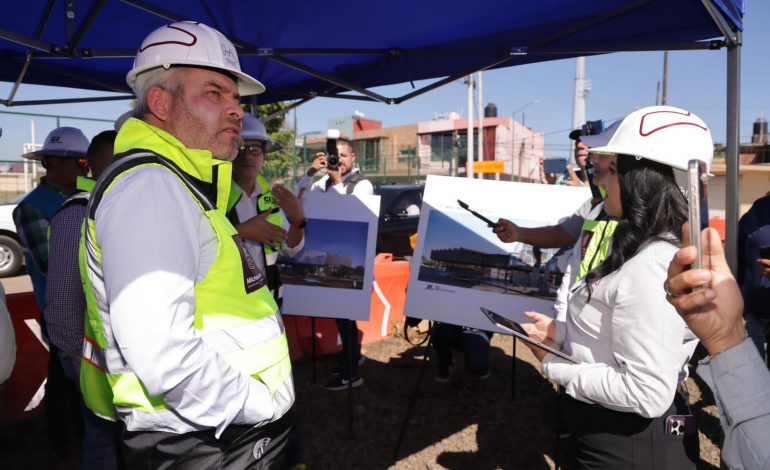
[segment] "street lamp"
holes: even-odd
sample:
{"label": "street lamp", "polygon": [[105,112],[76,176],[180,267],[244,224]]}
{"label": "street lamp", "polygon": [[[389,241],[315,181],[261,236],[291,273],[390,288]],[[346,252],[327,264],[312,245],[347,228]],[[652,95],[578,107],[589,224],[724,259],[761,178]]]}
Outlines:
{"label": "street lamp", "polygon": [[[514,174],[514,164],[516,152],[515,135],[516,124],[515,119],[516,114],[523,111],[523,110],[532,105],[537,104],[541,102],[538,98],[529,102],[523,106],[517,109],[512,112],[512,133],[511,140],[512,144],[511,161],[511,181],[521,180],[521,168],[523,163],[522,161],[523,157],[523,153],[520,149],[519,156],[519,174],[517,179],[515,179]],[[522,125],[524,124],[522,121]]]}

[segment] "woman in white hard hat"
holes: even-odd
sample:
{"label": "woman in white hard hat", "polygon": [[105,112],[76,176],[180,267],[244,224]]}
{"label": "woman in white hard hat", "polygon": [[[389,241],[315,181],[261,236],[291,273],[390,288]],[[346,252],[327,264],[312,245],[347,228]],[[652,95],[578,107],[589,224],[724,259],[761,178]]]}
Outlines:
{"label": "woman in white hard hat", "polygon": [[676,181],[676,172],[686,169],[688,160],[697,159],[710,162],[713,150],[710,132],[702,120],[679,108],[657,106],[638,110],[613,125],[603,134],[584,138],[596,158],[609,165],[609,174],[601,181],[606,190],[605,211],[619,221],[606,260],[573,286],[566,320],[563,324],[534,311],[525,314],[535,322],[524,326],[530,334],[549,343],[555,338],[565,338],[560,348],[580,361],[575,364],[533,347],[533,352],[541,360],[544,373],[562,387],[566,395],[560,413],[573,442],[575,453],[570,459],[570,467],[616,469],[621,468],[694,469],[699,459],[698,438],[694,420],[689,412],[683,383],[687,375],[687,364],[697,342],[675,310],[667,303],[663,286],[669,261],[681,243],[681,226],[687,218],[686,201]]}

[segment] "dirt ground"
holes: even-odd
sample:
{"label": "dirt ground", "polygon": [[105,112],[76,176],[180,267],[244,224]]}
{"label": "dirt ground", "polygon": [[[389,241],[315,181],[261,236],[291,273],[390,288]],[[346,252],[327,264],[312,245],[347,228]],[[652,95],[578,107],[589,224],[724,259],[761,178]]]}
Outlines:
{"label": "dirt ground", "polygon": [[[420,380],[425,346],[414,347],[398,336],[362,347],[367,360],[359,372],[366,382],[362,387],[354,389],[349,401],[347,392],[327,392],[322,387],[339,359],[333,356],[319,357],[314,363],[309,357],[295,362],[294,370],[297,393],[297,410],[300,417],[307,463],[311,469],[554,469],[557,461],[557,444],[554,433],[556,397],[553,386],[541,376],[531,352],[521,344],[517,344],[515,364],[511,359],[513,340],[497,334],[492,340],[491,377],[483,382],[464,376],[461,355],[457,353],[454,373],[449,384],[435,381],[435,366],[432,354]],[[10,469],[79,468],[77,454],[66,462],[46,462],[42,423],[32,423],[25,426],[0,432],[0,467]],[[702,469],[719,469],[718,412],[705,384],[691,378],[687,382],[700,431]],[[413,409],[406,420],[410,398],[418,383],[419,389]],[[403,441],[396,454],[398,435],[406,421]],[[349,427],[349,412],[352,412],[352,431]]]}

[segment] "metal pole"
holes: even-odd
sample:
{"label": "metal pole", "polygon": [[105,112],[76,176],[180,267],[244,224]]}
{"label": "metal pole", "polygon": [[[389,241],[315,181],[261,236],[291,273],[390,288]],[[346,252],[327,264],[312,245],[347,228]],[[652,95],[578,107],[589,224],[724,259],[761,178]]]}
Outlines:
{"label": "metal pole", "polygon": [[667,89],[668,67],[668,51],[664,51],[663,77],[661,105],[667,105]]}
{"label": "metal pole", "polygon": [[304,177],[307,173],[307,135],[303,135],[303,175]]}
{"label": "metal pole", "polygon": [[737,231],[740,195],[739,180],[739,172],[740,166],[739,157],[740,137],[739,130],[740,124],[739,120],[740,100],[740,68],[742,35],[740,31],[736,31],[737,40],[735,46],[729,46],[727,52],[727,121],[726,144],[726,164],[727,168],[726,181],[726,254],[728,263],[733,273],[737,273]]}
{"label": "metal pole", "polygon": [[467,134],[467,147],[466,170],[466,177],[470,178],[474,177],[473,171],[474,167],[473,134],[474,127],[473,116],[474,112],[473,93],[474,82],[472,73],[468,77],[468,111]]}
{"label": "metal pole", "polygon": [[[478,74],[478,95],[477,97],[479,122],[478,143],[478,152],[477,161],[483,161],[484,159],[483,135],[484,123],[483,97],[482,78],[482,73],[481,70]],[[483,178],[483,174],[479,174],[479,178]]]}
{"label": "metal pole", "polygon": [[515,116],[516,112],[514,111],[512,115],[511,148],[511,181],[516,181],[516,177],[515,179],[516,172],[514,168],[516,159],[515,157],[516,151],[515,137],[516,133],[516,125]]}

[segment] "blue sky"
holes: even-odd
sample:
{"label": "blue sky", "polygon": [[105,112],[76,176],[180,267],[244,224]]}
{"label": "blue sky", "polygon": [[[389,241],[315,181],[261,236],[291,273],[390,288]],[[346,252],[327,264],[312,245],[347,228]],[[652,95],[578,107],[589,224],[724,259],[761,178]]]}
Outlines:
{"label": "blue sky", "polygon": [[320,219],[310,219],[306,231],[314,236],[307,236],[304,248],[297,256],[301,256],[307,250],[324,252],[328,254],[350,256],[354,266],[364,265],[364,261],[366,254],[366,243],[368,227],[367,223],[335,220],[331,221]]}
{"label": "blue sky", "polygon": [[[568,59],[485,72],[483,81],[484,101],[496,103],[499,116],[507,116],[533,100],[541,101],[524,109],[525,124],[545,134],[545,152],[547,157],[566,157],[570,147],[566,134],[571,128],[575,59]],[[593,82],[586,103],[586,118],[612,120],[622,117],[636,108],[655,104],[657,82],[662,78],[663,52],[618,53],[586,58],[586,77]],[[724,142],[726,122],[726,49],[718,51],[670,52],[669,60],[668,104],[688,109],[701,117],[710,125],[715,141]],[[356,111],[363,112],[366,117],[382,121],[385,127],[409,124],[432,119],[434,112],[459,112],[464,118],[467,113],[467,93],[465,85],[459,82],[450,84],[399,105],[391,105],[334,99],[316,99],[298,108],[296,115],[299,132],[325,130],[329,119],[352,115]],[[747,0],[742,56],[740,141],[750,141],[752,124],[759,117],[770,119],[770,98],[768,49],[770,45],[770,1]],[[0,106],[0,111],[69,115],[106,119],[114,119],[128,109],[128,101],[117,102],[6,108]],[[30,130],[29,117],[0,114],[3,135],[0,141],[0,160],[18,160],[23,142],[29,142]],[[78,90],[63,90],[22,84],[17,100],[100,95],[94,92]],[[107,123],[62,119],[60,124],[81,127],[89,137],[112,126]],[[38,143],[57,125],[54,118],[35,118]],[[411,90],[407,85],[377,88],[378,92],[387,96],[401,96]],[[13,84],[0,82],[0,96],[7,97]],[[522,121],[521,111],[516,117]]]}

